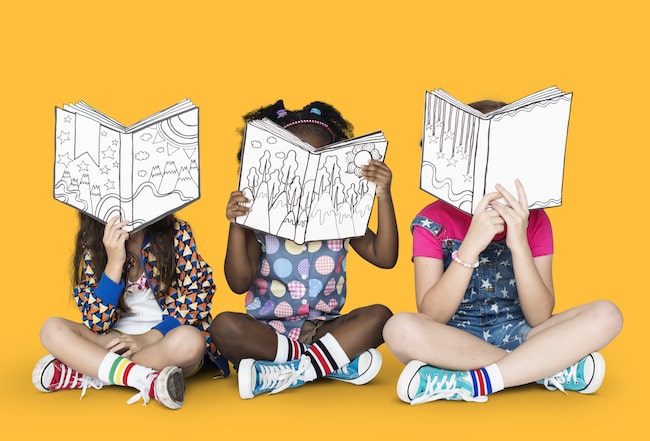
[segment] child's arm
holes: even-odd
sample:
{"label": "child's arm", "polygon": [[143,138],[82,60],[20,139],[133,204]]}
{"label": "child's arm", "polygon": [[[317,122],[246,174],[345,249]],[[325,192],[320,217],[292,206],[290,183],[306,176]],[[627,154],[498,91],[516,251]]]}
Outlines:
{"label": "child's arm", "polygon": [[82,315],[82,320],[88,328],[97,333],[104,333],[109,332],[120,317],[120,312],[117,306],[120,296],[124,289],[123,270],[126,259],[126,252],[125,243],[130,235],[122,228],[127,225],[128,221],[120,222],[118,216],[114,216],[107,223],[104,229],[102,242],[107,255],[107,262],[103,274],[96,274],[93,267],[91,254],[85,247],[82,251],[84,264],[82,268],[83,279],[73,289],[73,294],[78,307]]}
{"label": "child's arm", "polygon": [[[427,257],[416,257],[414,258],[416,301],[418,311],[428,316],[438,323],[447,323],[457,310],[470,282],[474,269],[454,262],[444,271],[443,260]],[[491,203],[496,199],[502,196],[495,191],[484,196],[478,205],[465,238],[457,251],[458,258],[467,263],[472,263],[476,262],[480,254],[492,240],[495,235],[500,233],[504,230],[505,222],[495,210],[489,209]]]}
{"label": "child's arm", "polygon": [[533,258],[527,236],[528,220],[529,215],[528,204],[524,189],[520,181],[516,180],[515,184],[518,192],[518,199],[501,186],[497,184],[496,189],[502,193],[507,205],[497,201],[493,201],[493,209],[499,213],[506,223],[507,227],[506,243],[512,252],[514,273],[519,298],[524,315],[531,326],[539,325],[551,317],[554,306],[554,292],[552,276],[552,255],[542,256]]}
{"label": "child's arm", "polygon": [[371,160],[369,165],[362,167],[363,176],[369,181],[376,184],[376,195],[378,202],[377,210],[378,215],[377,234],[368,229],[363,237],[351,239],[350,244],[359,255],[370,263],[382,268],[391,268],[396,264],[398,256],[398,233],[394,208],[390,188],[392,177],[391,171],[386,164],[380,161]]}
{"label": "child's arm", "polygon": [[250,202],[243,192],[239,191],[233,191],[229,199],[226,211],[226,216],[231,223],[230,224],[224,267],[225,276],[228,284],[233,292],[240,294],[246,292],[253,284],[259,266],[261,255],[261,246],[257,241],[252,230],[242,227],[234,222],[236,217],[247,214],[251,209],[241,204]]}

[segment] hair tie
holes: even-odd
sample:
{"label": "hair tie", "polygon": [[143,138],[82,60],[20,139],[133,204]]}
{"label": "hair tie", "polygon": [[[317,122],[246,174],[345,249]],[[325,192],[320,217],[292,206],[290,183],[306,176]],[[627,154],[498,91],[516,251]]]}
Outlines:
{"label": "hair tie", "polygon": [[317,115],[320,116],[322,115],[322,113],[320,109],[314,107],[312,108],[311,108],[309,113],[312,113]]}
{"label": "hair tie", "polygon": [[277,117],[279,120],[287,115],[287,111],[284,109],[280,109],[276,111]]}

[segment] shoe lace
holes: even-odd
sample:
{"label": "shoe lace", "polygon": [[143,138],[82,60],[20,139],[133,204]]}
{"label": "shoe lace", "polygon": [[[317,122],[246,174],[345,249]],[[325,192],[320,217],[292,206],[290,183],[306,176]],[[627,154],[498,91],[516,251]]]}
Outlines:
{"label": "shoe lace", "polygon": [[463,401],[482,402],[488,401],[486,396],[478,396],[474,397],[468,390],[461,387],[457,387],[456,373],[451,373],[450,375],[446,374],[440,375],[436,374],[432,376],[429,374],[426,375],[426,384],[424,390],[420,396],[415,398],[411,402],[412,405],[420,404],[426,402],[444,399],[452,399],[457,395],[461,397]]}
{"label": "shoe lace", "polygon": [[103,387],[103,383],[99,379],[87,376],[69,367],[63,363],[59,363],[58,368],[61,374],[58,383],[54,386],[55,390],[74,388],[78,385],[80,385],[82,390],[80,398],[81,399],[85,396],[86,390],[90,387],[97,389],[101,389]]}
{"label": "shoe lace", "polygon": [[132,404],[136,402],[140,399],[144,400],[143,401],[143,406],[146,406],[150,399],[150,391],[154,382],[158,376],[158,372],[152,372],[146,376],[144,382],[136,388],[140,391],[127,401],[127,404]]}
{"label": "shoe lace", "polygon": [[80,400],[85,396],[86,390],[90,387],[94,388],[94,389],[98,390],[102,388],[104,384],[99,379],[92,377],[87,376],[83,376],[81,380],[81,387],[82,391],[81,393]]}
{"label": "shoe lace", "polygon": [[349,375],[349,371],[348,368],[349,364],[347,364],[343,366],[334,371],[335,374],[347,376]]}
{"label": "shoe lace", "polygon": [[567,394],[564,388],[564,384],[566,384],[572,381],[577,382],[577,370],[578,364],[576,363],[568,368],[557,373],[544,379],[543,383],[546,388],[550,390],[554,388],[559,390],[566,394]]}
{"label": "shoe lace", "polygon": [[261,390],[270,390],[269,395],[280,392],[296,384],[300,381],[306,382],[308,379],[304,375],[310,364],[309,358],[303,356],[297,368],[289,364],[261,364],[258,376],[258,380],[261,386]]}

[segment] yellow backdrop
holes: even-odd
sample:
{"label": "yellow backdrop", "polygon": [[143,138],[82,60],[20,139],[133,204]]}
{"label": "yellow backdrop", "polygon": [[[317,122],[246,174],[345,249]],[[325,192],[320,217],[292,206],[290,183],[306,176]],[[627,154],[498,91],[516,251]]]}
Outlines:
{"label": "yellow backdrop", "polygon": [[[4,2],[0,12],[1,107],[0,120],[4,157],[0,162],[5,229],[2,240],[3,297],[0,435],[14,434],[31,439],[88,439],[126,436],[170,439],[304,437],[391,439],[452,437],[518,439],[615,437],[624,430],[639,431],[647,409],[644,363],[647,341],[642,316],[650,306],[642,273],[647,270],[646,204],[648,153],[646,107],[648,101],[647,14],[641,1],[593,2],[578,6],[568,1],[523,2],[353,1],[281,1],[89,2],[68,0],[61,2]],[[409,223],[416,212],[433,199],[418,188],[419,151],[424,91],[441,87],[465,102],[489,97],[511,101],[553,84],[574,94],[566,160],[563,206],[549,210],[556,238],[555,277],[558,310],[606,297],[620,305],[626,320],[622,334],[604,350],[608,371],[603,387],[594,395],[551,393],[534,384],[493,395],[487,404],[443,402],[411,407],[398,400],[394,390],[401,366],[383,346],[384,368],[373,382],[363,387],[325,381],[274,396],[245,401],[238,398],[236,375],[221,381],[202,374],[188,381],[185,407],[174,413],[153,402],[146,407],[125,404],[133,392],[120,387],[91,390],[81,402],[78,391],[42,394],[30,384],[32,366],[44,353],[38,334],[41,323],[52,314],[79,319],[71,299],[68,273],[76,220],[74,210],[52,199],[54,106],[82,100],[127,125],[187,97],[201,108],[201,199],[178,213],[193,225],[200,253],[214,267],[218,289],[212,311],[243,310],[243,299],[229,291],[222,270],[228,223],[224,215],[228,195],[237,185],[238,130],[243,113],[282,98],[290,109],[316,99],[331,102],[355,125],[357,135],[381,128],[390,141],[387,161],[394,174],[393,187],[401,238],[399,264],[391,271],[375,269],[354,255],[349,258],[349,308],[375,302],[386,303],[394,312],[414,309]]]}

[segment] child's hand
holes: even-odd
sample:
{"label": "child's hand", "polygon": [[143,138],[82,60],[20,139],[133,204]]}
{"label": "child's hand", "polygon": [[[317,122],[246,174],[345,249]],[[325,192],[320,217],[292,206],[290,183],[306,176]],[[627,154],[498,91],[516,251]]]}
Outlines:
{"label": "child's hand", "polygon": [[462,258],[468,261],[474,261],[493,239],[495,235],[502,233],[505,228],[505,221],[497,210],[493,209],[493,205],[498,198],[503,196],[497,192],[493,192],[485,195],[481,200],[477,206],[468,231],[462,245],[463,253]]}
{"label": "child's hand", "polygon": [[107,264],[113,264],[120,269],[120,274],[123,265],[126,260],[126,249],[125,244],[129,237],[129,233],[123,229],[130,221],[119,221],[119,216],[114,216],[109,220],[105,226],[102,242],[106,251],[108,260]]}
{"label": "child's hand", "polygon": [[384,196],[390,196],[390,189],[392,178],[392,173],[389,167],[381,161],[371,159],[368,165],[362,166],[361,169],[362,176],[367,179],[367,180],[376,184],[376,195],[379,199]]}
{"label": "child's hand", "polygon": [[230,196],[228,203],[227,202],[226,215],[227,219],[231,222],[235,222],[235,219],[240,216],[248,214],[252,209],[242,204],[245,204],[251,202],[246,196],[244,192],[238,191],[233,191]]}
{"label": "child's hand", "polygon": [[528,203],[524,188],[518,179],[514,181],[518,195],[517,199],[501,185],[497,183],[496,188],[503,196],[507,204],[495,200],[492,205],[504,220],[507,226],[508,230],[506,241],[509,248],[513,249],[518,246],[528,245],[527,232],[529,214]]}

